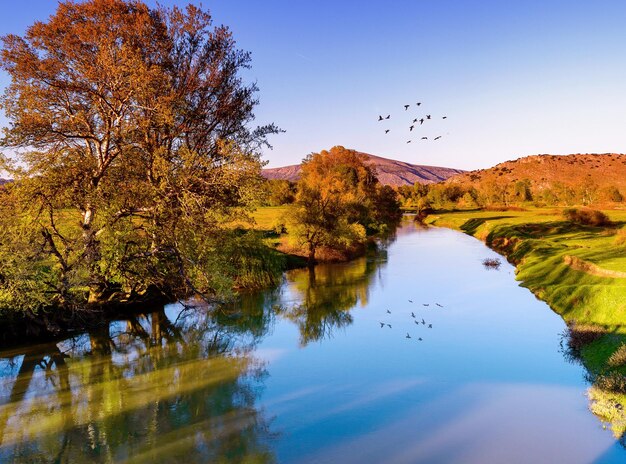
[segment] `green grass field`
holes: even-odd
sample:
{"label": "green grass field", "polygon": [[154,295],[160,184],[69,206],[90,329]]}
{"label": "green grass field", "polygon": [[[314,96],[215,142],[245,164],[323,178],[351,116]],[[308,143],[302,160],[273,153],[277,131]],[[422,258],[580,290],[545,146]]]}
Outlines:
{"label": "green grass field", "polygon": [[276,225],[282,222],[282,217],[288,209],[288,205],[283,205],[281,206],[270,206],[258,208],[252,215],[255,222],[255,229],[268,231],[274,229]]}

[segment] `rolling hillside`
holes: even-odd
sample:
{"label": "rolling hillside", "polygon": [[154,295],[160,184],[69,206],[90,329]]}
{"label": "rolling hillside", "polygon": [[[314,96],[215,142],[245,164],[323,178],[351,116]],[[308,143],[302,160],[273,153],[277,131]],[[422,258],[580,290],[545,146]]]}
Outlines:
{"label": "rolling hillside", "polygon": [[488,169],[471,171],[450,179],[446,182],[460,184],[477,188],[490,184],[509,184],[525,180],[530,181],[530,187],[535,191],[539,191],[559,185],[575,188],[587,183],[595,184],[599,188],[613,186],[626,194],[626,154],[573,154],[571,155],[535,155],[504,162]]}
{"label": "rolling hillside", "polygon": [[[440,182],[458,174],[464,173],[465,171],[457,169],[442,167],[410,164],[402,161],[389,159],[365,153],[361,153],[367,157],[367,162],[375,168],[379,180],[382,184],[394,186],[411,185],[418,183],[427,184]],[[263,175],[269,179],[284,179],[292,181],[297,181],[300,174],[300,165],[292,165],[283,167],[263,170]]]}

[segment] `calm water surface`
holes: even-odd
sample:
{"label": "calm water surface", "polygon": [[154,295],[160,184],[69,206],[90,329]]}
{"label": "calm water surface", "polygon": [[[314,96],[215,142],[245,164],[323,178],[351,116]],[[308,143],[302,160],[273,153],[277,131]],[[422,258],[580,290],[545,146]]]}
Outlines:
{"label": "calm water surface", "polygon": [[559,348],[562,320],[515,281],[512,267],[505,263],[498,271],[483,269],[481,260],[496,255],[472,237],[444,229],[420,229],[408,224],[399,229],[396,240],[376,256],[342,264],[289,272],[280,289],[245,296],[238,304],[212,310],[206,308],[184,309],[180,304],[147,310],[146,314],[56,343],[0,353],[0,462],[160,462],[449,463],[559,463],[626,462],[626,452],[589,411],[583,367],[567,362]]}

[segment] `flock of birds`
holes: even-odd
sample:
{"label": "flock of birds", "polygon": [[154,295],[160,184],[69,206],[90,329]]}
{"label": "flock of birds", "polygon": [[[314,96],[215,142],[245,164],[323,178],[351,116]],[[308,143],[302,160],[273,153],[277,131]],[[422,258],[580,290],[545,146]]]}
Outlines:
{"label": "flock of birds", "polygon": [[[418,319],[413,310],[410,315],[415,325],[419,326],[421,325],[430,329],[434,328],[432,323],[427,323],[424,318]],[[392,326],[390,323],[384,322],[379,321],[380,327],[382,329],[386,327],[392,330]],[[405,337],[407,339],[411,339],[413,338],[408,331]],[[444,308],[444,306],[438,303],[435,303],[436,306],[440,308]],[[431,305],[428,303],[421,304],[425,307],[429,307]],[[386,311],[387,314],[393,314],[388,308]],[[418,337],[417,340],[419,341],[423,341],[423,337]],[[408,302],[413,304],[413,301],[409,299]]]}
{"label": "flock of birds", "polygon": [[[411,134],[416,127],[419,122],[419,126],[421,126],[426,122],[432,120],[433,116],[430,114],[426,114],[426,115],[419,117],[414,118],[408,127]],[[385,118],[381,115],[378,116],[378,122],[383,122],[391,119],[391,114],[388,114]],[[404,107],[406,113],[412,105],[406,104]],[[433,138],[434,141],[441,139],[443,135],[438,135]],[[389,134],[392,129],[384,129],[384,134]],[[429,140],[428,136],[422,136],[419,140]],[[420,108],[422,102],[417,102],[415,105]],[[448,116],[441,116],[441,120],[446,120]],[[411,143],[413,139],[409,139],[406,143]]]}

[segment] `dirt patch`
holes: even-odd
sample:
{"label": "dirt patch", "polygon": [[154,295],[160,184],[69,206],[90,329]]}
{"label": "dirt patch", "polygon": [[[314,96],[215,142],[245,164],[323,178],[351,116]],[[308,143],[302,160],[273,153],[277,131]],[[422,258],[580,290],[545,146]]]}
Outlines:
{"label": "dirt patch", "polygon": [[584,272],[588,274],[600,277],[619,278],[626,278],[626,272],[617,271],[604,269],[590,262],[581,259],[575,256],[566,255],[563,259],[566,265],[567,265],[573,269]]}

